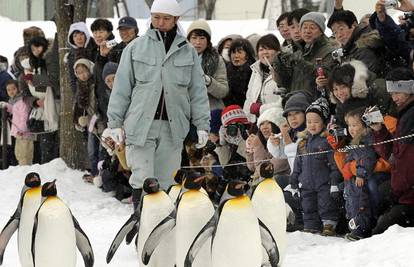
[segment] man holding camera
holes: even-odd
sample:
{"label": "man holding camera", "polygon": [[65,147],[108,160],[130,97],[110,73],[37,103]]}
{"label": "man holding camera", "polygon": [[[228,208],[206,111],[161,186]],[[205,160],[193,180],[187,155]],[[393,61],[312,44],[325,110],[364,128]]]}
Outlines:
{"label": "man holding camera", "polygon": [[208,97],[203,77],[203,73],[196,50],[187,42],[180,32],[177,22],[182,12],[180,7],[176,0],[155,0],[151,8],[151,25],[147,32],[125,48],[122,54],[108,106],[108,128],[105,132],[119,145],[125,142],[126,146],[126,161],[132,172],[129,182],[133,188],[133,203],[136,208],[140,199],[144,178],[153,176],[157,177],[163,189],[167,189],[173,182],[172,175],[180,166],[183,141],[189,131],[190,121],[197,129],[198,141],[197,148],[203,147],[207,144],[210,115]]}
{"label": "man holding camera", "polygon": [[383,47],[380,37],[378,32],[372,31],[369,26],[363,25],[364,24],[359,25],[356,16],[352,11],[346,10],[336,10],[331,16],[328,22],[328,26],[332,31],[336,41],[340,43],[341,47],[333,52],[332,55],[339,63],[352,61],[350,60],[355,59],[362,61],[367,66],[369,70],[379,75],[383,69],[381,57],[376,54],[376,50]]}

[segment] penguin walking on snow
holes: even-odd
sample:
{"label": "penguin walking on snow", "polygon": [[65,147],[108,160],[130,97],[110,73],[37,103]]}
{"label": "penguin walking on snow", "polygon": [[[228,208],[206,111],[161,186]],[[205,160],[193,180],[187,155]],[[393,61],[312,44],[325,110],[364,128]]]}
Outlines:
{"label": "penguin walking on snow", "polygon": [[197,257],[198,252],[208,238],[212,237],[211,249],[212,253],[212,266],[217,267],[226,267],[230,266],[245,267],[257,267],[262,266],[263,259],[262,250],[262,245],[265,249],[272,267],[278,266],[279,262],[279,253],[277,245],[269,229],[261,220],[257,218],[251,202],[249,198],[245,193],[246,182],[240,181],[231,181],[227,187],[228,194],[233,197],[222,202],[214,215],[198,234],[192,243],[185,258],[185,267],[189,267],[193,266],[193,262]]}
{"label": "penguin walking on snow", "polygon": [[279,256],[280,258],[278,266],[280,266],[283,261],[287,246],[286,222],[287,220],[286,205],[283,192],[276,181],[273,179],[274,173],[273,164],[269,162],[265,162],[260,165],[260,179],[262,179],[253,190],[251,201],[255,212],[258,218],[266,225],[276,242],[279,250]]}
{"label": "penguin walking on snow", "polygon": [[[197,234],[208,221],[214,213],[214,207],[206,192],[201,187],[204,177],[200,173],[188,171],[183,182],[183,189],[177,201],[175,210],[157,225],[146,240],[142,253],[142,263],[147,264],[152,258],[155,250],[163,239],[171,232],[175,230],[176,246],[175,252],[176,254],[176,267],[183,267],[186,254],[192,242]],[[199,257],[194,262],[194,267],[211,267],[211,255],[210,248],[207,244],[200,249]]]}
{"label": "penguin walking on snow", "polygon": [[[167,216],[172,212],[175,208],[171,199],[160,187],[158,180],[155,178],[148,178],[144,180],[143,188],[144,194],[142,194],[140,203],[138,207],[125,224],[121,228],[118,232],[111,245],[107,254],[107,264],[111,261],[122,240],[127,236],[127,242],[130,243],[136,233],[138,233],[136,240],[138,255],[141,255],[145,240],[146,240],[153,229]],[[156,267],[174,267],[175,261],[175,235],[172,233],[163,239],[163,241],[154,253],[154,256],[147,266]],[[142,264],[140,260],[140,266]]]}
{"label": "penguin walking on snow", "polygon": [[54,266],[65,267],[76,267],[76,246],[79,250],[84,260],[85,267],[92,267],[94,264],[94,256],[90,241],[69,209],[64,202],[57,197],[57,192],[55,184],[56,180],[43,184],[41,192],[42,196],[41,204],[35,216],[32,237],[32,256],[34,267],[50,267]]}
{"label": "penguin walking on snow", "polygon": [[32,231],[33,231],[34,217],[41,203],[41,181],[38,173],[32,172],[25,176],[25,184],[21,192],[20,200],[16,210],[0,234],[0,265],[2,265],[5,249],[11,237],[17,229],[18,231],[18,245],[19,259],[22,267],[33,267],[33,263],[31,253]]}

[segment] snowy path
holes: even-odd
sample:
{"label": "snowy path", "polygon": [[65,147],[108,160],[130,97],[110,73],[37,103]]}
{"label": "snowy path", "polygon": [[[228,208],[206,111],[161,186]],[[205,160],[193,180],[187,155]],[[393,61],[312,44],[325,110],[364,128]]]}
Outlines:
{"label": "snowy path", "polygon": [[[57,179],[58,194],[68,205],[84,230],[89,237],[95,252],[95,267],[101,267],[108,266],[126,267],[137,267],[137,256],[133,246],[127,246],[123,243],[118,250],[110,265],[105,263],[106,252],[116,233],[129,216],[131,211],[130,205],[126,205],[103,193],[97,188],[89,184],[85,184],[81,179],[82,173],[68,168],[62,160],[55,160],[50,163],[43,165],[37,165],[21,167],[12,167],[4,171],[0,171],[0,183],[1,187],[0,202],[0,228],[4,226],[14,211],[17,205],[21,188],[26,174],[31,171],[36,171],[41,175],[43,183],[53,179]],[[342,266],[347,267],[407,267],[414,266],[414,228],[406,229],[395,226],[382,235],[352,243],[339,238],[321,236],[298,232],[293,233],[288,235],[289,241],[289,247],[284,266],[289,267],[338,267]],[[13,237],[5,251],[3,267],[15,267],[19,266],[16,242],[16,237]],[[78,267],[84,267],[80,254],[78,254]]]}

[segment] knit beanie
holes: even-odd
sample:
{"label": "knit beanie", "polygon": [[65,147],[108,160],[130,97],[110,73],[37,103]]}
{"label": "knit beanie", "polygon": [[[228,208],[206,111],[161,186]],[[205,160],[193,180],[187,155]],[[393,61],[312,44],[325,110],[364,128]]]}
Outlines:
{"label": "knit beanie", "polygon": [[217,134],[218,134],[221,126],[222,125],[221,118],[222,109],[215,109],[210,112],[211,117],[210,122],[210,133]]}
{"label": "knit beanie", "polygon": [[317,25],[318,25],[322,33],[324,33],[326,28],[325,24],[325,20],[326,20],[323,14],[319,12],[310,12],[301,17],[300,26],[301,28],[302,26],[305,21],[309,21],[313,22]]}
{"label": "knit beanie", "polygon": [[181,16],[182,14],[181,8],[177,1],[175,0],[155,0],[152,5],[151,8],[151,13],[162,13],[174,16]]}
{"label": "knit beanie", "polygon": [[388,94],[389,93],[401,93],[414,94],[414,80],[403,80],[399,81],[386,81],[386,86]]}
{"label": "knit beanie", "polygon": [[278,127],[280,128],[283,123],[287,121],[286,120],[282,115],[283,111],[283,109],[274,107],[266,110],[260,115],[257,121],[257,125],[259,128],[261,124],[266,121],[272,122],[274,124]]}
{"label": "knit beanie", "polygon": [[74,67],[73,68],[75,72],[75,77],[76,75],[76,68],[81,64],[85,66],[89,71],[92,74],[94,70],[94,63],[88,59],[84,58],[80,58],[74,63]]}
{"label": "knit beanie", "polygon": [[283,113],[284,118],[285,117],[287,117],[289,112],[294,111],[300,111],[305,113],[306,110],[310,103],[309,102],[305,94],[299,92],[294,94],[286,101],[286,102]]}
{"label": "knit beanie", "polygon": [[209,36],[211,40],[211,30],[206,20],[202,19],[200,19],[192,22],[187,31],[187,38],[189,38],[192,31],[195,30],[202,30],[206,32]]}
{"label": "knit beanie", "polygon": [[315,101],[306,109],[305,113],[309,113],[310,112],[318,114],[322,119],[325,124],[329,121],[329,115],[330,117],[329,109],[329,105],[328,101],[324,98],[320,97],[322,98],[319,98]]}
{"label": "knit beanie", "polygon": [[107,62],[104,67],[103,70],[102,74],[102,78],[105,80],[106,77],[111,74],[115,74],[117,70],[118,66],[118,64],[113,62]]}
{"label": "knit beanie", "polygon": [[221,115],[221,120],[224,127],[228,126],[229,124],[236,123],[248,124],[248,120],[246,115],[239,105],[231,105],[224,108]]}

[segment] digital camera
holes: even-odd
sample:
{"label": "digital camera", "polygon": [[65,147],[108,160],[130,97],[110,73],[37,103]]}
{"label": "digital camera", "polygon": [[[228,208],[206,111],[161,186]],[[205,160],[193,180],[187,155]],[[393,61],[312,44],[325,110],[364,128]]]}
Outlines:
{"label": "digital camera", "polygon": [[232,137],[236,137],[238,134],[239,128],[240,130],[240,132],[243,139],[246,140],[248,136],[248,133],[245,125],[240,123],[235,123],[228,125],[226,128],[226,132],[228,136]]}
{"label": "digital camera", "polygon": [[331,53],[333,59],[339,62],[341,62],[341,58],[345,55],[344,54],[343,48],[339,48],[335,50]]}
{"label": "digital camera", "polygon": [[329,134],[335,137],[336,140],[338,140],[343,137],[346,137],[348,134],[348,132],[346,128],[338,128],[340,127],[332,129],[329,130]]}
{"label": "digital camera", "polygon": [[111,48],[117,45],[117,42],[113,39],[111,40],[106,41],[106,46],[107,48]]}
{"label": "digital camera", "polygon": [[380,123],[384,122],[383,116],[376,106],[375,106],[371,108],[368,108],[361,118],[364,123],[368,126],[376,123]]}

